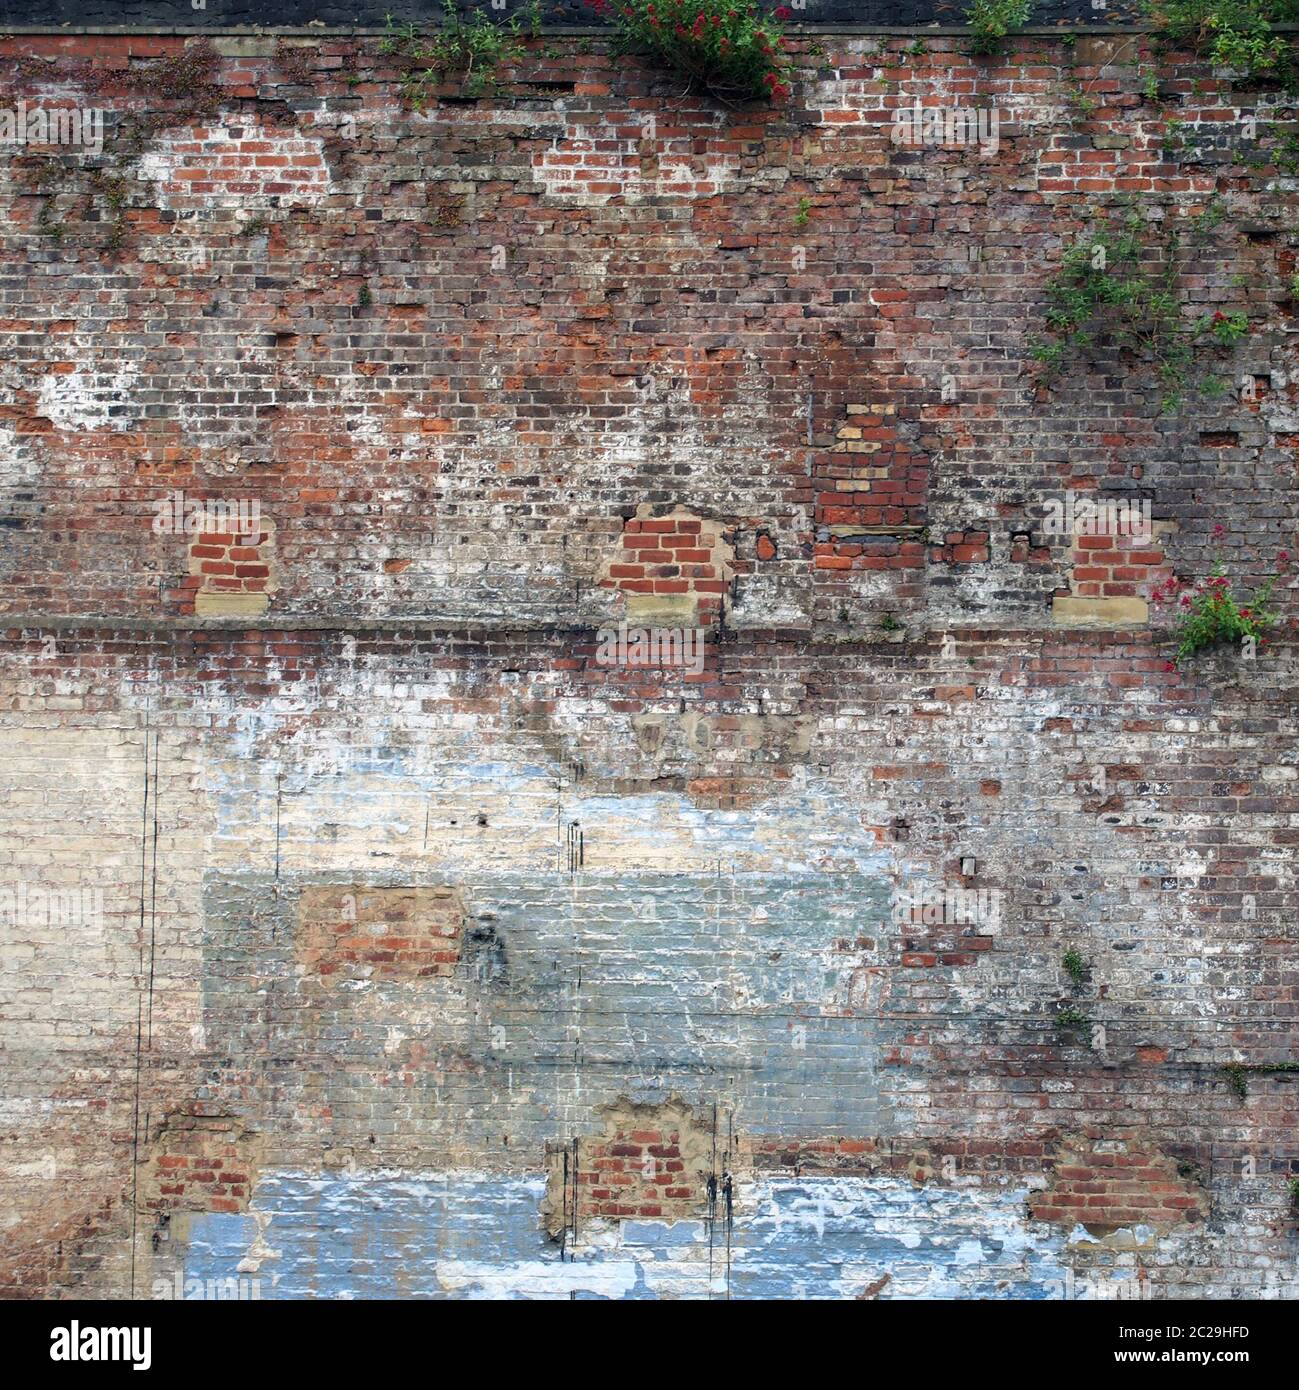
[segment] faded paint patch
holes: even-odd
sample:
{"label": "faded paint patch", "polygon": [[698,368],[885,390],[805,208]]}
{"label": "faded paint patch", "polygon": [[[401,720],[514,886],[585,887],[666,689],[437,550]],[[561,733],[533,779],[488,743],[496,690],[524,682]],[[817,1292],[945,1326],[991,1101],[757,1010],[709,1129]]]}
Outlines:
{"label": "faded paint patch", "polygon": [[[260,1124],[272,1127],[277,1154],[304,1154],[327,1141],[331,1159],[412,1164],[433,1155],[463,1162],[472,1154],[528,1152],[590,1132],[593,1108],[622,1096],[641,1104],[681,1097],[699,1113],[724,1094],[743,1106],[750,1133],[881,1133],[880,1010],[858,983],[878,961],[874,938],[860,936],[866,915],[883,918],[886,885],[856,875],[563,875],[537,873],[476,876],[461,962],[451,978],[350,980],[346,1069],[303,1065],[278,1078],[274,1099],[248,1091]],[[220,1055],[250,1056],[273,1028],[279,1055],[315,1059],[340,1046],[335,1012],[320,1010],[320,978],[304,970],[296,936],[298,885],[282,873],[209,878],[205,912],[204,1015],[206,1038]]]}
{"label": "faded paint patch", "polygon": [[280,1170],[263,1176],[247,1215],[191,1217],[183,1259],[184,1277],[216,1281],[236,1276],[256,1240],[265,1240],[278,1254],[260,1267],[263,1298],[710,1298],[851,1298],[873,1291],[877,1298],[1041,1299],[1088,1296],[1070,1277],[1062,1234],[1024,1220],[1025,1189],[917,1188],[904,1180],[875,1177],[762,1178],[739,1182],[731,1221],[594,1223],[563,1251],[548,1239],[538,1214],[546,1183],[540,1176],[500,1177],[465,1171],[401,1175],[371,1171],[324,1177]]}

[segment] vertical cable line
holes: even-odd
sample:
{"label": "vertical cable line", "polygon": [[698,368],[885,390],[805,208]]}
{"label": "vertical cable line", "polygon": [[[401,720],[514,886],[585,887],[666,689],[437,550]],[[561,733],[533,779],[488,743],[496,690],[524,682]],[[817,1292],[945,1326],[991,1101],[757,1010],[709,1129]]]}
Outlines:
{"label": "vertical cable line", "polygon": [[715,1101],[712,1106],[712,1141],[710,1169],[706,1185],[708,1208],[709,1254],[707,1297],[710,1302],[713,1296],[715,1228],[717,1192],[717,1105]]}
{"label": "vertical cable line", "polygon": [[732,1110],[727,1117],[728,1130],[726,1150],[727,1170],[725,1175],[724,1188],[726,1211],[726,1301],[730,1301],[732,1296],[732,1254],[734,1215],[734,1190],[732,1170],[734,1155],[734,1117]]}
{"label": "vertical cable line", "polygon": [[141,984],[137,997],[137,1021],[132,1138],[131,1205],[131,1223],[130,1294],[134,1299],[136,1283],[136,1245],[138,1214],[138,1166],[142,1061],[145,1002],[143,988],[144,983],[145,915],[146,877],[150,800],[151,794],[149,764],[150,710],[146,697],[145,710],[140,874],[137,978]]}
{"label": "vertical cable line", "polygon": [[160,730],[154,730],[153,805],[151,863],[149,960],[148,983],[148,1024],[146,1038],[146,1050],[152,1052],[152,1021],[155,979],[157,909],[156,905],[158,866],[157,857],[159,829],[158,815],[160,782],[159,774]]}

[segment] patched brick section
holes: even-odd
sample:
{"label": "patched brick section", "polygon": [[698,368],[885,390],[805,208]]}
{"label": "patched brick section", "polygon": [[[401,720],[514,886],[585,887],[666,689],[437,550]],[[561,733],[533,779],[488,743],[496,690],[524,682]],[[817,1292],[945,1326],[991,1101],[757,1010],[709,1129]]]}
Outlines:
{"label": "patched brick section", "polygon": [[391,979],[405,980],[452,975],[460,958],[466,913],[458,891],[448,887],[379,887],[339,886],[305,888],[299,902],[298,955],[308,972],[331,982]]}
{"label": "patched brick section", "polygon": [[974,966],[994,945],[993,937],[986,928],[960,919],[959,914],[951,914],[955,920],[948,920],[949,914],[944,912],[937,921],[930,921],[922,908],[917,908],[910,921],[900,924],[899,935],[893,940],[894,956],[903,969],[926,969]]}
{"label": "patched brick section", "polygon": [[263,517],[258,522],[260,530],[243,536],[224,532],[197,534],[189,540],[189,579],[183,589],[187,596],[181,607],[199,616],[257,616],[266,612],[276,585],[275,535],[273,522]]}
{"label": "patched brick section", "polygon": [[547,1147],[548,1184],[543,1210],[550,1235],[557,1236],[592,1219],[621,1220],[639,1218],[675,1221],[706,1216],[709,1212],[711,1178],[714,1198],[725,1173],[727,1118],[719,1112],[716,1131],[711,1112],[706,1118],[677,1098],[661,1104],[636,1104],[624,1098],[600,1111],[605,1126],[601,1134]]}
{"label": "patched brick section", "polygon": [[819,497],[819,520],[831,526],[892,533],[904,528],[918,530],[924,528],[928,463],[898,437],[894,404],[849,404],[845,421],[839,425],[827,459],[822,464],[822,482],[826,489]]}
{"label": "patched brick section", "polygon": [[990,557],[990,534],[986,531],[951,531],[945,533],[940,544],[931,546],[929,557],[931,562],[952,565],[986,564]]}
{"label": "patched brick section", "polygon": [[1142,623],[1148,618],[1148,597],[1154,585],[1166,571],[1167,560],[1162,543],[1162,527],[1154,526],[1149,535],[1073,535],[1070,554],[1069,595],[1057,595],[1053,602],[1053,615],[1057,622],[1101,625]]}
{"label": "patched brick section", "polygon": [[929,472],[929,458],[913,449],[901,435],[894,403],[849,403],[844,420],[837,425],[833,444],[814,455],[812,484],[817,528],[813,563],[823,590],[841,587],[846,600],[856,596],[856,588],[848,576],[854,572],[874,572],[888,603],[910,606],[922,599]]}
{"label": "patched brick section", "polygon": [[248,1129],[243,1120],[235,1116],[180,1113],[169,1114],[152,1140],[147,1155],[143,1157],[144,1171],[140,1187],[140,1209],[160,1213],[178,1210],[227,1213],[245,1210],[259,1163],[259,1136]]}
{"label": "patched brick section", "polygon": [[1194,1178],[1194,1171],[1152,1145],[1135,1140],[1099,1139],[1064,1143],[1054,1158],[1052,1178],[1048,1187],[1030,1201],[1030,1212],[1034,1219],[1066,1225],[1082,1224],[1091,1234],[1104,1237],[1129,1226],[1148,1226],[1158,1230],[1204,1222],[1208,1211],[1208,1194]]}
{"label": "patched brick section", "polygon": [[627,621],[647,624],[707,627],[713,625],[728,608],[734,576],[734,549],[720,522],[703,518],[680,507],[661,515],[649,504],[642,504],[626,523],[617,555],[607,565],[599,583],[625,593]]}
{"label": "patched brick section", "polygon": [[[1139,508],[1150,505],[1138,496],[1096,491],[1092,477],[1083,476],[1069,480],[1081,511],[1059,557],[1066,586],[1055,590],[1050,610],[1054,624],[1073,627],[1143,626],[1149,619],[1149,599],[1157,583],[1168,574],[1167,537],[1179,528],[1175,521],[1152,521],[1147,513],[1143,520]],[[1037,563],[1050,552],[1035,548],[1036,532],[1012,536],[1011,558],[1014,563]]]}

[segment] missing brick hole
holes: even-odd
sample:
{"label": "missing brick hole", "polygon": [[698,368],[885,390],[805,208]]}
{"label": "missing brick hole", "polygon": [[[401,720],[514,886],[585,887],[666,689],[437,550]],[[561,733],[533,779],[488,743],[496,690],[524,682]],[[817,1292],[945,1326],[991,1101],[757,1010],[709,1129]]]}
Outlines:
{"label": "missing brick hole", "polygon": [[1199,435],[1199,442],[1202,447],[1215,448],[1229,448],[1236,447],[1239,442],[1239,434],[1234,431],[1201,431]]}
{"label": "missing brick hole", "polygon": [[509,976],[509,961],[504,941],[498,935],[494,920],[485,914],[465,935],[462,956],[473,978],[480,984],[492,985],[504,982]]}

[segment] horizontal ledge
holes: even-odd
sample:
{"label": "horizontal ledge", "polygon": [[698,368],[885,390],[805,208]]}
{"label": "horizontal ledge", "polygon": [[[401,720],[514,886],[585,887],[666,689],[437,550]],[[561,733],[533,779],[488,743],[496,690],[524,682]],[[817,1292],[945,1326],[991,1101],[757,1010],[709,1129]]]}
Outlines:
{"label": "horizontal ledge", "polygon": [[[144,24],[99,26],[6,25],[0,37],[49,34],[63,36],[90,35],[187,36],[245,36],[270,35],[307,37],[384,36],[390,32],[387,28],[374,26],[304,27],[253,24],[233,27],[157,26]],[[854,35],[858,34],[968,36],[973,32],[968,26],[936,25],[809,24],[788,30],[790,36],[796,38],[802,34],[831,35]],[[1157,26],[1137,22],[1125,24],[1024,27],[1008,38],[1051,36],[1147,32],[1158,32]],[[551,36],[601,37],[611,40],[614,36],[609,28],[597,26],[543,25],[541,34]],[[1299,25],[1273,25],[1274,32],[1299,31]]]}
{"label": "horizontal ledge", "polygon": [[[8,634],[80,631],[143,635],[200,632],[247,633],[265,634],[314,631],[343,633],[424,631],[435,633],[510,636],[595,634],[602,630],[648,628],[655,624],[619,618],[600,622],[553,621],[549,622],[497,624],[485,620],[451,619],[417,615],[343,620],[335,617],[283,615],[256,621],[243,617],[200,619],[151,619],[29,614],[0,616],[0,639],[9,640]],[[897,642],[895,634],[872,627],[855,628],[850,624],[796,625],[705,629],[712,641],[731,643],[752,639],[795,640],[840,644]],[[1055,636],[1087,629],[1062,626],[1045,613],[1041,624],[998,625],[983,621],[925,623],[921,618],[898,617],[904,628],[914,634],[976,632],[998,637]],[[1092,628],[1097,633],[1112,633],[1123,629]],[[1126,630],[1154,632],[1147,625]]]}

